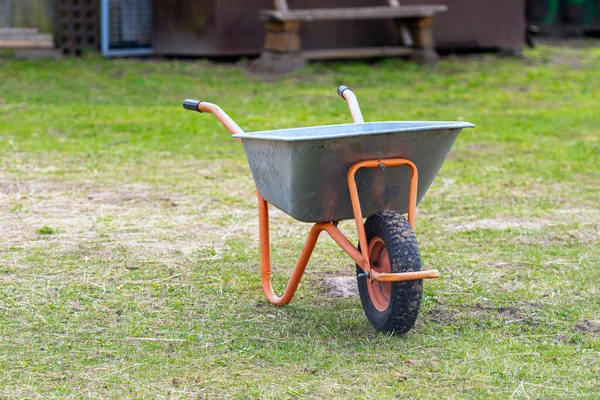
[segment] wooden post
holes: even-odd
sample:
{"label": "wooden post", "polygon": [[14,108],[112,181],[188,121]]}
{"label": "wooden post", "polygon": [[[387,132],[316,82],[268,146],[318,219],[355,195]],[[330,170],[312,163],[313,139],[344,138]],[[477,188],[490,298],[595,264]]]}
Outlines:
{"label": "wooden post", "polygon": [[267,20],[265,23],[265,29],[266,35],[264,47],[264,51],[273,51],[289,53],[299,52],[301,48],[300,38],[298,32],[300,23],[295,21],[288,22],[284,22],[273,20]]}
{"label": "wooden post", "polygon": [[[413,41],[411,36],[405,24],[400,18],[395,21],[396,28],[399,36],[399,42],[403,45],[409,47],[413,47]],[[399,0],[387,0],[389,6],[397,8],[401,6]]]}
{"label": "wooden post", "polygon": [[280,21],[271,19],[265,22],[266,37],[262,54],[256,65],[259,69],[274,72],[286,72],[305,66],[305,61],[301,52],[301,40],[298,32],[300,25],[300,21]]}
{"label": "wooden post", "polygon": [[286,0],[274,0],[274,5],[276,10],[281,11],[289,11],[289,8]]}
{"label": "wooden post", "polygon": [[416,18],[405,20],[411,35],[414,45],[414,51],[412,57],[413,61],[423,64],[431,64],[436,62],[439,58],[439,57],[435,49],[435,42],[433,34],[433,17],[426,17],[424,18]]}

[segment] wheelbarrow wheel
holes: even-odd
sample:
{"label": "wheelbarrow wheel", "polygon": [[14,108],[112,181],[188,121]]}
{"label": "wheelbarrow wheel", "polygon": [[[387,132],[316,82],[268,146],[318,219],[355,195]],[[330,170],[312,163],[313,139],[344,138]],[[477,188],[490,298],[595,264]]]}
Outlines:
{"label": "wheelbarrow wheel", "polygon": [[[422,294],[422,280],[399,282],[378,282],[358,275],[364,271],[357,265],[357,274],[358,288],[363,308],[368,319],[376,330],[401,334],[408,332],[414,326],[419,313]],[[374,270],[381,273],[393,273],[417,271],[421,271],[421,263],[420,254],[416,238],[412,229],[408,222],[399,212],[391,211],[379,211],[368,218],[365,224],[365,229],[369,251],[371,265]]]}

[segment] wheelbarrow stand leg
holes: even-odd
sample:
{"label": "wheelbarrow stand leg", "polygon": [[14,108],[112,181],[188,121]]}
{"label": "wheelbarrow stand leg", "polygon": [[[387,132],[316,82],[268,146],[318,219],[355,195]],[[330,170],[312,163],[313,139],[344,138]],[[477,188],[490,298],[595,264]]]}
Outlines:
{"label": "wheelbarrow stand leg", "polygon": [[257,189],[259,216],[260,267],[261,282],[264,293],[270,303],[278,305],[284,305],[289,303],[293,297],[296,291],[317,241],[321,231],[326,231],[340,246],[347,253],[357,262],[362,259],[361,253],[348,240],[331,222],[317,223],[313,226],[306,240],[305,244],[283,294],[280,298],[274,294],[271,283],[270,243],[269,230],[268,203],[263,199]]}

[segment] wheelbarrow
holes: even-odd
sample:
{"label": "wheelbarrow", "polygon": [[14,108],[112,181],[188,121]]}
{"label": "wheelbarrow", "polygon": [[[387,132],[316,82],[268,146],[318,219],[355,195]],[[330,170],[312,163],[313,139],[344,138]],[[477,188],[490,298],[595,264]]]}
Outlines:
{"label": "wheelbarrow", "polygon": [[[185,109],[213,114],[242,144],[257,188],[261,284],[267,299],[271,304],[284,305],[292,300],[320,234],[324,230],[355,261],[357,281],[361,302],[366,316],[376,330],[404,334],[414,326],[420,309],[423,279],[439,278],[440,273],[433,269],[422,269],[420,254],[414,231],[417,206],[429,188],[461,130],[475,125],[465,122],[424,122],[418,121],[364,122],[356,96],[347,86],[340,86],[337,93],[347,101],[354,123],[245,133],[218,105],[198,100],[184,100]],[[299,221],[314,223],[282,296],[275,296],[271,283],[271,269],[268,208],[269,203]],[[359,239],[358,247],[354,246],[337,227],[339,221],[354,219]],[[363,222],[364,214],[369,217]]]}

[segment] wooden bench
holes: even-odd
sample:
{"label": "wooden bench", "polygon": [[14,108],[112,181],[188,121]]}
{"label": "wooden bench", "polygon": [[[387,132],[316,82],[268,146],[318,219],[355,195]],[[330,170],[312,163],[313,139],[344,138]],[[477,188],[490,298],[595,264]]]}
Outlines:
{"label": "wooden bench", "polygon": [[[438,59],[433,34],[433,16],[448,10],[446,5],[415,5],[401,6],[398,0],[387,0],[388,6],[342,8],[305,9],[290,10],[286,0],[274,0],[275,10],[261,10],[260,15],[265,22],[266,37],[263,51],[257,63],[260,69],[283,72],[302,67],[306,60],[345,58],[369,58],[385,56],[410,56],[415,61],[421,63],[433,63]],[[370,19],[394,19],[402,46],[360,48],[349,48],[303,51],[299,34],[299,27],[302,22],[333,20],[367,20]]]}

